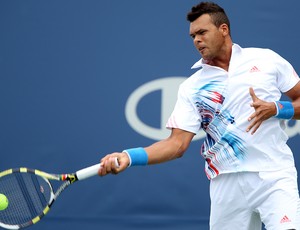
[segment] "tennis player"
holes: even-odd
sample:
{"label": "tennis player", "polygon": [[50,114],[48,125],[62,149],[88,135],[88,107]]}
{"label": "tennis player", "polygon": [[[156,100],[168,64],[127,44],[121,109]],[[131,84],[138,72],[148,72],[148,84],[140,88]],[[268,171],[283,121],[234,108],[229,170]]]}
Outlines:
{"label": "tennis player", "polygon": [[[192,8],[186,17],[190,23],[190,35],[202,58],[194,64],[193,68],[197,69],[195,73],[182,83],[179,89],[177,103],[167,123],[167,128],[171,129],[171,135],[166,139],[155,143],[150,146],[127,149],[122,152],[116,152],[108,155],[101,159],[103,166],[98,173],[103,176],[109,173],[118,173],[132,166],[162,163],[181,157],[187,149],[194,136],[202,129],[207,133],[206,138],[201,148],[201,153],[205,160],[205,169],[207,176],[210,180],[210,193],[211,203],[210,230],[260,230],[263,222],[268,230],[300,230],[300,204],[297,183],[297,173],[292,152],[287,143],[288,136],[284,131],[286,121],[293,119],[300,119],[300,85],[299,78],[290,63],[276,53],[269,49],[253,48],[243,48],[232,42],[230,31],[230,22],[223,8],[213,2],[202,2]],[[291,100],[280,100],[282,92]],[[118,158],[120,165],[119,169],[114,162],[114,157]]]}

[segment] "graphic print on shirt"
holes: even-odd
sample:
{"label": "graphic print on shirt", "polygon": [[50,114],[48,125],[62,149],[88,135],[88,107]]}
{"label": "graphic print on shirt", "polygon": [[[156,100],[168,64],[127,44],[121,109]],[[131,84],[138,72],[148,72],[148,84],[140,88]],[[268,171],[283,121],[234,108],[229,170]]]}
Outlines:
{"label": "graphic print on shirt", "polygon": [[206,172],[208,177],[212,178],[218,175],[220,169],[226,169],[227,166],[231,168],[238,165],[238,162],[245,158],[245,147],[241,138],[237,135],[231,132],[228,126],[234,124],[234,118],[228,110],[222,108],[225,98],[224,94],[226,86],[223,82],[217,81],[212,81],[197,90],[193,97],[193,101],[202,119],[201,126],[207,135],[205,140],[201,148],[201,155],[206,159]]}

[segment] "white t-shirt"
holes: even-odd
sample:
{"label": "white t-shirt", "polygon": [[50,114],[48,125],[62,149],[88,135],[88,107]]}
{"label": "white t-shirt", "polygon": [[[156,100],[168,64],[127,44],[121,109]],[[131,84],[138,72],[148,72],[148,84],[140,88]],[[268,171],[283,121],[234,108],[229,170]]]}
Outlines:
{"label": "white t-shirt", "polygon": [[282,92],[286,92],[296,85],[299,79],[291,64],[274,52],[268,49],[252,48],[242,48],[234,43],[228,72],[221,68],[205,64],[203,58],[191,68],[201,68],[181,84],[178,93],[178,98],[174,110],[167,123],[167,128],[177,128],[197,134],[202,128],[206,133],[206,138],[201,148],[201,154],[205,159],[205,170],[209,179],[213,178],[220,174],[245,171],[272,171],[294,166],[294,160],[292,152],[286,144],[288,137],[284,130],[286,121],[273,117],[264,121],[254,135],[245,131],[249,124],[248,118],[254,112],[254,108],[250,106],[252,99],[249,93],[249,88],[253,87],[255,93],[260,99],[270,102],[279,100]]}

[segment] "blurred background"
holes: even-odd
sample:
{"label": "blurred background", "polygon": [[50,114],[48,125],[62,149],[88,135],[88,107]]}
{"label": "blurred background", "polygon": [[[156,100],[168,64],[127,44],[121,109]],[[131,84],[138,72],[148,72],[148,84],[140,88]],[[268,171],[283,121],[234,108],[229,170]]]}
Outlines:
{"label": "blurred background", "polygon": [[[125,1],[119,0],[0,0],[0,143],[0,170],[24,166],[55,173],[73,172],[96,163],[106,154],[132,147],[146,146],[169,135],[165,123],[175,103],[178,85],[195,71],[190,68],[200,57],[189,36],[189,24],[186,20],[186,13],[200,1],[192,0],[129,0]],[[153,230],[207,230],[209,215],[209,183],[204,172],[204,162],[199,152],[204,136],[200,133],[182,158],[165,164],[143,167],[134,167],[117,176],[95,177],[76,184],[64,192],[46,217],[32,229],[55,229],[90,230],[94,229]],[[298,73],[300,72],[299,18],[300,2],[295,0],[278,1],[266,0],[223,1],[219,0],[219,4],[226,10],[231,22],[233,41],[243,47],[260,47],[273,49],[290,62]],[[289,143],[295,154],[296,164],[300,165],[300,121],[290,123],[287,132],[290,137]]]}

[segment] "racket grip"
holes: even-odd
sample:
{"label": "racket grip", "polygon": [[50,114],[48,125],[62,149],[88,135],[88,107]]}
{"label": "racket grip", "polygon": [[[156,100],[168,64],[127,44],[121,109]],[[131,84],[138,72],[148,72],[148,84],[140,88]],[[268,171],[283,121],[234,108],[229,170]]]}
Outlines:
{"label": "racket grip", "polygon": [[[95,176],[97,175],[100,168],[102,164],[100,163],[98,164],[96,164],[92,166],[82,169],[76,172],[76,175],[78,180],[83,180],[93,176]],[[119,167],[119,163],[117,157],[114,158],[116,159],[114,159],[116,167]]]}
{"label": "racket grip", "polygon": [[79,180],[83,180],[96,175],[98,174],[98,170],[99,170],[101,166],[100,162],[99,164],[94,165],[80,170],[76,172],[77,179]]}

